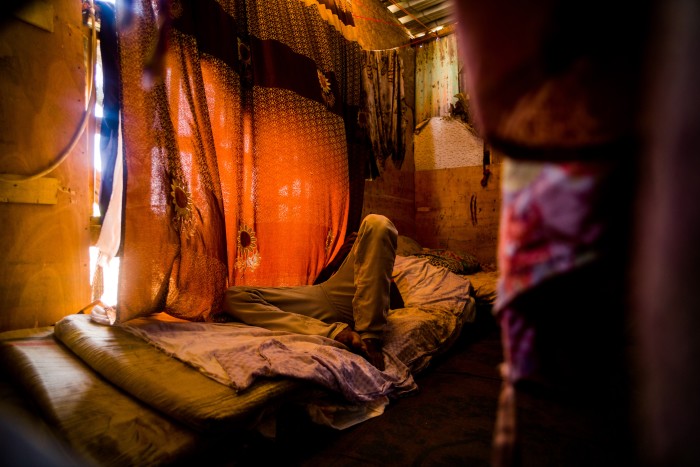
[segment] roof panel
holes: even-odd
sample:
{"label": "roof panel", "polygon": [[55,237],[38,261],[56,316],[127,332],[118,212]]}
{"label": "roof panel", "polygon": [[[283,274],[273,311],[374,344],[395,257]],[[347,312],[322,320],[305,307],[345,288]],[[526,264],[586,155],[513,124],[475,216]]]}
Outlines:
{"label": "roof panel", "polygon": [[452,0],[407,0],[403,1],[393,0],[382,0],[382,2],[388,9],[406,28],[411,35],[415,37],[431,31],[441,26],[446,26],[454,24],[454,6]]}

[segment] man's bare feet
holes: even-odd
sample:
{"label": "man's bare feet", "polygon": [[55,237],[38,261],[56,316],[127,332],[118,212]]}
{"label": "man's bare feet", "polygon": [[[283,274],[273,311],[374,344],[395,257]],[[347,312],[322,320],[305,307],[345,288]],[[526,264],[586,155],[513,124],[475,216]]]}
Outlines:
{"label": "man's bare feet", "polygon": [[345,345],[352,351],[362,356],[370,362],[374,366],[381,371],[385,370],[382,348],[382,342],[378,339],[362,339],[359,334],[349,327],[345,327],[335,338],[335,340]]}

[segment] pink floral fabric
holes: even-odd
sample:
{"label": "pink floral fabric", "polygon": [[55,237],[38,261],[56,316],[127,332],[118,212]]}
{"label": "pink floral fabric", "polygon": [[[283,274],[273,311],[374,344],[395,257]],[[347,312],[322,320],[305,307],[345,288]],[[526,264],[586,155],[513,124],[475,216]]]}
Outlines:
{"label": "pink floral fabric", "polygon": [[600,205],[601,189],[611,169],[611,165],[606,163],[561,162],[557,163],[507,160],[503,168],[501,225],[498,256],[500,276],[495,310],[502,328],[506,366],[506,376],[511,382],[536,376],[537,358],[534,352],[534,342],[537,338],[537,330],[524,311],[512,302],[520,295],[553,277],[589,263],[600,256],[599,246],[605,227],[604,221],[596,215],[596,206]]}

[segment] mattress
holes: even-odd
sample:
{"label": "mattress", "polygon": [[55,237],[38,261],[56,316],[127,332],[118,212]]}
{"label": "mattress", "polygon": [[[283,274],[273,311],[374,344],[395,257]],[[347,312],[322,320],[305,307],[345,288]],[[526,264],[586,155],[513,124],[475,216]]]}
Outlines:
{"label": "mattress", "polygon": [[247,391],[238,393],[231,388],[205,376],[194,367],[172,357],[140,338],[118,326],[106,326],[92,322],[89,315],[75,314],[62,319],[55,327],[55,336],[98,374],[152,408],[171,417],[196,430],[207,433],[218,433],[249,428],[255,424],[263,414],[263,409],[270,411],[279,403],[293,399],[295,391],[302,390],[303,384],[292,379],[262,380],[252,385]]}
{"label": "mattress", "polygon": [[[213,378],[195,362],[180,357],[176,348],[166,348],[146,334],[142,335],[127,326],[107,326],[93,322],[89,315],[78,314],[65,317],[54,327],[0,333],[0,358],[21,392],[34,402],[44,418],[88,461],[101,465],[142,465],[165,464],[190,458],[202,458],[203,452],[221,450],[222,440],[230,440],[253,427],[260,428],[261,420],[270,420],[281,405],[304,404],[313,419],[340,429],[381,413],[383,409],[372,405],[364,412],[351,406],[345,413],[354,414],[336,427],[337,419],[323,421],[329,413],[345,415],[333,406],[323,405],[329,400],[334,401],[334,393],[307,381],[271,375],[255,379],[245,390],[238,390]],[[447,350],[458,337],[463,326],[475,318],[474,284],[478,293],[489,293],[489,287],[495,290],[496,274],[479,277],[460,277],[416,258],[398,258],[395,279],[406,307],[389,311],[384,349],[414,373],[422,371],[434,356]],[[155,316],[144,321],[170,321],[167,318]],[[130,325],[138,327],[138,320]]]}
{"label": "mattress", "polygon": [[143,465],[166,464],[192,455],[198,447],[197,435],[178,423],[162,416],[151,407],[132,398],[102,379],[54,338],[51,327],[0,333],[0,358],[7,376],[12,379],[17,390],[34,404],[47,424],[54,428],[73,449],[88,462],[100,465]]}

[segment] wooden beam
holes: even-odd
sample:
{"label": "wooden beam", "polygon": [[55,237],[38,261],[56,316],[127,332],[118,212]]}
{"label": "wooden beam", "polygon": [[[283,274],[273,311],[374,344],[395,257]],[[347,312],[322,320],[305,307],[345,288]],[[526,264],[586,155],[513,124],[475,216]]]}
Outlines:
{"label": "wooden beam", "polygon": [[[5,203],[15,203],[36,204],[53,205],[57,204],[59,186],[58,179],[42,177],[34,180],[24,181],[12,181],[0,180],[0,202]],[[3,175],[4,179],[14,177],[7,175]]]}

